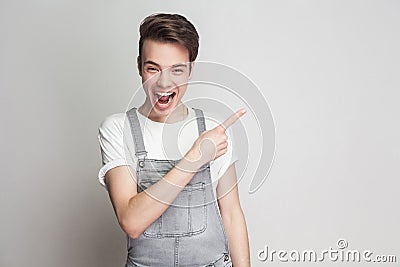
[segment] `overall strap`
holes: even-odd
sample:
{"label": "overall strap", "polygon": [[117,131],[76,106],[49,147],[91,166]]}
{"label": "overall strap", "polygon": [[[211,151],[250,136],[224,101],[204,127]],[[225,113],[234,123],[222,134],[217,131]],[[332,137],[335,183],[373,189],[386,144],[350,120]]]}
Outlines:
{"label": "overall strap", "polygon": [[144,158],[147,156],[147,152],[145,149],[144,142],[139,120],[137,114],[137,108],[135,107],[126,112],[128,119],[130,123],[131,130],[135,145],[135,155],[139,158]]}
{"label": "overall strap", "polygon": [[198,129],[199,135],[204,131],[206,130],[206,126],[203,112],[202,110],[195,108],[192,109],[195,111],[195,112],[197,120]]}

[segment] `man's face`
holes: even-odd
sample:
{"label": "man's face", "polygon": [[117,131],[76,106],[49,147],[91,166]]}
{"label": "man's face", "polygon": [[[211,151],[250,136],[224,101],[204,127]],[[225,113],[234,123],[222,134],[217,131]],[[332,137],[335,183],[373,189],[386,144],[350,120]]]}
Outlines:
{"label": "man's face", "polygon": [[147,97],[146,104],[151,106],[156,113],[163,116],[169,115],[181,101],[187,87],[187,83],[191,76],[191,69],[189,66],[189,57],[188,50],[182,45],[175,43],[166,43],[150,40],[145,40],[142,49],[142,55],[141,62],[138,61],[139,74],[142,78],[142,83]]}

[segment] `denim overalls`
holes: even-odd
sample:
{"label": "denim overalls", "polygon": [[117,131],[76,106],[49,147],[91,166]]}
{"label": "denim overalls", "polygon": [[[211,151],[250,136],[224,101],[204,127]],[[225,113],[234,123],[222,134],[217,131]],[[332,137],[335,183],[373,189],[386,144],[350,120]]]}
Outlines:
{"label": "denim overalls", "polygon": [[[228,245],[227,237],[224,229],[212,186],[209,163],[207,163],[194,175],[191,181],[187,184],[174,201],[161,216],[146,229],[138,238],[134,239],[127,236],[127,243],[128,253],[126,267],[141,266],[232,266]],[[135,154],[138,159],[136,168],[138,193],[144,190],[161,179],[172,168],[177,164],[180,160],[171,160],[149,159],[145,150],[142,132],[139,121],[136,108],[131,108],[127,113],[135,145]],[[202,110],[193,108],[195,112],[199,135],[205,130],[205,122]]]}

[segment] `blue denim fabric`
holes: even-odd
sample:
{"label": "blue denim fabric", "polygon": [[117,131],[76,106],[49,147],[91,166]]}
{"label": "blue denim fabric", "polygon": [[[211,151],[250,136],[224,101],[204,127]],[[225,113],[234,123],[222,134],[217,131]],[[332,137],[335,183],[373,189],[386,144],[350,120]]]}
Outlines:
{"label": "blue denim fabric", "polygon": [[[210,165],[206,164],[197,172],[166,211],[155,221],[137,238],[133,239],[127,236],[127,247],[128,251],[126,267],[141,266],[232,266],[226,234],[218,208],[216,199],[213,191],[210,172]],[[144,144],[136,108],[132,108],[127,112],[135,144],[135,152],[138,158],[136,172],[138,181],[138,192],[143,191],[158,181],[177,164],[180,160],[170,160],[148,159]],[[204,116],[201,110],[194,109],[196,114],[199,134],[205,130]]]}

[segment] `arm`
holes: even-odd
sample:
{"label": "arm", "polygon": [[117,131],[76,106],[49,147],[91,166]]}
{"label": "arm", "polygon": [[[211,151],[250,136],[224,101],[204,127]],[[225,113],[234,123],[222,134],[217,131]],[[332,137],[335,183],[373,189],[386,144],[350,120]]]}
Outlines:
{"label": "arm", "polygon": [[227,152],[228,139],[225,130],[244,114],[243,110],[237,112],[230,117],[222,124],[210,130],[203,132],[196,140],[191,148],[185,155],[181,161],[175,166],[160,180],[142,192],[137,193],[136,174],[126,166],[119,166],[108,171],[105,176],[105,181],[114,210],[121,228],[132,238],[136,238],[167,209],[184,187],[192,178],[197,170],[206,163],[219,157]]}
{"label": "arm", "polygon": [[205,131],[197,138],[192,147],[178,164],[171,169],[163,178],[142,192],[137,193],[136,173],[127,166],[119,166],[108,171],[105,176],[105,181],[114,210],[121,228],[132,238],[136,238],[167,209],[181,191],[192,178],[198,169],[206,163],[219,157],[226,153],[228,145],[224,125],[219,125],[211,130]]}
{"label": "arm", "polygon": [[[131,170],[129,166],[119,166],[108,171],[105,176],[105,180],[111,201],[120,226],[130,237],[135,238],[137,237],[166,210],[186,184],[191,180],[195,172],[188,169],[197,170],[202,165],[192,164],[184,158],[163,177],[164,178],[142,192],[137,193],[136,174]],[[190,152],[186,157],[190,157]]]}
{"label": "arm", "polygon": [[218,203],[223,223],[227,233],[233,266],[237,267],[246,266],[250,266],[250,254],[249,249],[248,236],[245,219],[241,207],[238,192],[235,164],[233,163],[219,180],[217,188]]}

